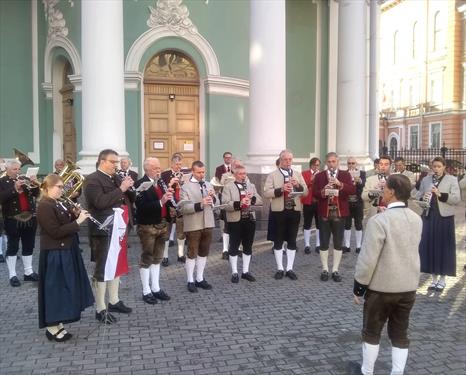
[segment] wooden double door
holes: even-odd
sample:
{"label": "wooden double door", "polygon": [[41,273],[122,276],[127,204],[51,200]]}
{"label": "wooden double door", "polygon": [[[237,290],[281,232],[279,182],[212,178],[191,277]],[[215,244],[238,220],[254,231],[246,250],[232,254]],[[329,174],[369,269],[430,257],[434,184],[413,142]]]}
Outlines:
{"label": "wooden double door", "polygon": [[190,167],[192,161],[200,159],[199,128],[199,85],[192,85],[157,83],[146,83],[144,84],[145,140],[145,157],[156,157],[160,160],[162,169],[169,168],[171,156],[177,151],[183,154],[183,167]]}

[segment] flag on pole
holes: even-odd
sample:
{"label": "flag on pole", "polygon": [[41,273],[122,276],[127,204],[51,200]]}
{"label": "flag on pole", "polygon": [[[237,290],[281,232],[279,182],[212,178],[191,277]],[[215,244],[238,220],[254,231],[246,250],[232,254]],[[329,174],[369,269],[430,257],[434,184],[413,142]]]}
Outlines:
{"label": "flag on pole", "polygon": [[129,217],[128,211],[128,207],[125,205],[120,208],[113,208],[114,212],[114,216],[113,225],[110,243],[105,266],[104,281],[109,281],[114,279],[129,272],[129,269],[127,257],[127,235],[126,231]]}

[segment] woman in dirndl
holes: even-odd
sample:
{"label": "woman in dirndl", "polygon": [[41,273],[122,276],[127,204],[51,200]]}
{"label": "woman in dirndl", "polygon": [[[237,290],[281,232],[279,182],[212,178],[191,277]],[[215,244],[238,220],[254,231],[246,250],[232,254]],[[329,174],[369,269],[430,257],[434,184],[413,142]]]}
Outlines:
{"label": "woman in dirndl", "polygon": [[39,312],[39,328],[46,328],[46,336],[50,341],[63,342],[68,340],[73,336],[65,329],[64,324],[79,321],[81,317],[81,313],[85,308],[93,305],[94,299],[88,276],[82,259],[80,250],[77,243],[76,236],[80,226],[90,215],[84,210],[72,210],[66,207],[60,200],[64,187],[62,179],[58,175],[52,174],[46,177],[42,185],[42,195],[37,208],[37,219],[41,228],[40,237],[39,280],[38,302]]}

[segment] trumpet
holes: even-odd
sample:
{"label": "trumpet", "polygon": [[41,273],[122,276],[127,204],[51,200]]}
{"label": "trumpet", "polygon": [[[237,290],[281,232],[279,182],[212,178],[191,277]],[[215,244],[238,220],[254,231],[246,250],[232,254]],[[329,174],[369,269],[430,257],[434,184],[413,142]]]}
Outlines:
{"label": "trumpet", "polygon": [[33,180],[25,175],[18,175],[16,179],[18,181],[22,182],[22,185],[28,188],[29,189],[39,188],[41,186],[41,182],[37,181],[38,180]]}

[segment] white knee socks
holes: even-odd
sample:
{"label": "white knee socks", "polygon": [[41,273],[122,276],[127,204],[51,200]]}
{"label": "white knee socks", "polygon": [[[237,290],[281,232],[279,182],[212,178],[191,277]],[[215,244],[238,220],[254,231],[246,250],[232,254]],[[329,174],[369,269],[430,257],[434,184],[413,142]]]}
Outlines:
{"label": "white knee socks", "polygon": [[296,253],[296,250],[293,250],[287,249],[286,252],[287,259],[287,263],[286,270],[289,271],[293,269],[293,266]]}
{"label": "white knee socks", "polygon": [[316,247],[320,247],[320,234],[319,229],[316,229]]}
{"label": "white knee socks", "polygon": [[6,257],[6,261],[9,273],[9,277],[10,279],[13,277],[17,276],[16,271],[16,264],[17,256],[15,255],[13,256],[8,256]]}
{"label": "white knee socks", "polygon": [[174,241],[174,239],[176,231],[176,224],[173,224],[171,228],[170,236],[169,239],[170,241]]}
{"label": "white knee socks", "polygon": [[274,253],[276,261],[277,266],[277,270],[281,270],[282,271],[284,270],[283,265],[283,248],[279,250],[274,249]]}
{"label": "white knee socks", "polygon": [[166,241],[165,244],[164,249],[163,258],[168,258],[168,251],[169,245],[169,241]]}
{"label": "white knee socks", "polygon": [[150,284],[150,272],[149,268],[140,268],[140,276],[143,289],[143,295],[146,295],[151,293]]}
{"label": "white knee socks", "polygon": [[113,280],[109,281],[108,282],[109,298],[109,302],[113,305],[119,302],[119,296],[118,291],[119,293],[119,288],[120,278],[118,277]]}
{"label": "white knee socks", "polygon": [[196,262],[196,260],[188,257],[186,259],[185,265],[187,276],[187,282],[189,283],[193,283],[194,281],[194,270]]}
{"label": "white knee socks", "polygon": [[24,275],[30,275],[33,273],[32,262],[32,255],[28,255],[30,256],[22,256],[22,258],[24,269]]}
{"label": "white knee socks", "polygon": [[342,251],[340,250],[335,250],[334,248],[333,253],[333,265],[332,272],[338,272],[339,266],[342,256]]}
{"label": "white knee socks", "polygon": [[237,268],[237,264],[238,256],[229,256],[229,258],[232,274],[237,274],[238,272]]}
{"label": "white knee socks", "polygon": [[207,257],[204,257],[198,256],[196,260],[196,281],[199,282],[203,281],[204,279],[204,270],[206,265]]}
{"label": "white knee socks", "polygon": [[247,273],[249,272],[249,268],[251,257],[251,255],[243,254],[242,260],[243,262],[243,273]]}
{"label": "white knee socks", "polygon": [[344,233],[344,246],[348,248],[350,248],[351,233],[351,229],[349,230],[345,230]]}
{"label": "white knee socks", "polygon": [[305,229],[303,230],[304,236],[304,245],[305,247],[309,247],[310,245],[311,230],[309,229]]}
{"label": "white knee socks", "polygon": [[319,253],[322,266],[322,270],[328,272],[328,250],[322,251],[321,249],[320,253]]}
{"label": "white knee socks", "polygon": [[222,236],[223,242],[223,252],[227,252],[228,251],[229,243],[229,234],[225,233],[224,232]]}
{"label": "white knee socks", "polygon": [[362,230],[357,230],[355,231],[356,243],[356,248],[361,248],[362,244],[362,238],[363,234]]}
{"label": "white knee socks", "polygon": [[184,255],[184,246],[185,242],[184,238],[183,240],[178,239],[177,241],[178,243],[178,257],[183,257]]}
{"label": "white knee socks", "polygon": [[156,293],[160,291],[159,278],[160,280],[160,264],[153,264],[149,267],[150,273],[150,274],[151,291]]}
{"label": "white knee socks", "polygon": [[374,370],[374,366],[377,358],[378,356],[379,349],[379,345],[374,345],[363,342],[362,346],[363,358],[363,362],[361,368],[361,372],[365,375],[372,375]]}
{"label": "white knee socks", "polygon": [[101,312],[101,311],[106,309],[105,297],[106,289],[106,282],[96,282],[95,285],[95,292],[96,308],[97,312]]}
{"label": "white knee socks", "polygon": [[406,348],[402,348],[392,347],[392,368],[391,375],[401,375],[404,373],[404,369],[407,361],[408,353],[408,349]]}

